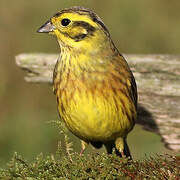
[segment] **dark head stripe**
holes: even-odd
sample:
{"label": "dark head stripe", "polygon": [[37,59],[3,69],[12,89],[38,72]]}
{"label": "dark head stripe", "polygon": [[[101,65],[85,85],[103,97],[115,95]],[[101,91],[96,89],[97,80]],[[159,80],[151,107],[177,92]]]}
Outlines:
{"label": "dark head stripe", "polygon": [[79,34],[73,37],[70,37],[73,39],[77,42],[81,41],[83,39],[88,35],[85,34]]}
{"label": "dark head stripe", "polygon": [[73,36],[72,36],[66,32],[62,32],[60,33],[65,34],[63,35],[72,39],[76,42],[78,42],[85,38],[87,35],[88,34],[81,34],[81,33],[77,35]]}
{"label": "dark head stripe", "polygon": [[84,8],[85,7],[73,6],[75,7],[68,8],[61,11],[55,14],[54,16],[57,17],[64,13],[70,13],[68,12],[76,13],[82,15],[87,15],[91,17],[89,18],[93,19],[91,20],[97,23],[101,26],[103,30],[106,34],[108,36],[110,36],[109,32],[105,25],[99,16],[92,11],[92,10]]}
{"label": "dark head stripe", "polygon": [[83,21],[75,21],[73,24],[74,27],[78,26],[82,27],[87,30],[88,34],[93,35],[94,31],[95,33],[95,28],[88,23]]}

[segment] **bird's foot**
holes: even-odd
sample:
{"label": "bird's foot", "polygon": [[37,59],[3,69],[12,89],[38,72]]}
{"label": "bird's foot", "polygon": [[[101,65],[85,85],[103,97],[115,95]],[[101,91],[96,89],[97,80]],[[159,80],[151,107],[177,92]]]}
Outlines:
{"label": "bird's foot", "polygon": [[87,147],[88,147],[89,143],[85,141],[81,140],[81,147],[82,147],[80,152],[80,156],[82,156]]}

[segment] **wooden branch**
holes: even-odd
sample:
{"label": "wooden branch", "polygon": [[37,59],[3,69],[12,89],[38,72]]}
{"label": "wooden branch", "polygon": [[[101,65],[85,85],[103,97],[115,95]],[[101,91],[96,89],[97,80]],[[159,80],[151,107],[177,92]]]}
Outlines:
{"label": "wooden branch", "polygon": [[[139,114],[137,123],[141,124],[146,130],[152,131],[161,135],[163,141],[168,148],[176,151],[180,151],[180,55],[174,56],[176,55],[125,55],[126,58],[133,72],[137,82],[139,98],[139,105],[138,112]],[[25,78],[26,82],[33,82],[52,83],[52,78],[54,66],[59,55],[51,54],[41,54],[21,54],[16,57],[16,62],[18,66],[27,71],[27,74]]]}

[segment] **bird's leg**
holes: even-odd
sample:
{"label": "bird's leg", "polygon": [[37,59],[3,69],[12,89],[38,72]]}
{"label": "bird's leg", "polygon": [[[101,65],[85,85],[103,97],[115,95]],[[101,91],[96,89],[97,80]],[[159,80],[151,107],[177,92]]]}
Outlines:
{"label": "bird's leg", "polygon": [[90,142],[88,142],[81,140],[81,148],[82,146],[80,154],[81,157],[82,155],[87,147],[88,147],[89,143]]}
{"label": "bird's leg", "polygon": [[117,150],[118,150],[122,157],[126,157],[124,153],[124,139],[122,137],[118,137],[115,141],[115,146]]}
{"label": "bird's leg", "polygon": [[128,145],[126,141],[126,138],[119,137],[119,139],[118,137],[115,141],[115,144],[116,148],[122,156],[123,157],[130,157],[128,158],[132,159]]}

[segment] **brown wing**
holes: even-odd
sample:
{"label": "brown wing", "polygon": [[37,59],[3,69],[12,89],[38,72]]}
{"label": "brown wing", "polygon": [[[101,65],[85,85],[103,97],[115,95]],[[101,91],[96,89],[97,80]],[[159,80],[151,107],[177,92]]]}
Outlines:
{"label": "brown wing", "polygon": [[121,78],[118,78],[127,82],[127,86],[126,86],[128,90],[130,97],[136,108],[137,111],[137,102],[138,98],[137,93],[137,88],[134,76],[133,75],[125,59],[122,55],[119,54],[112,59],[112,63],[114,66],[115,72],[118,72],[119,73],[119,77]]}
{"label": "brown wing", "polygon": [[137,92],[137,88],[136,84],[135,79],[132,73],[131,72],[132,75],[131,76],[130,83],[131,85],[129,89],[130,94],[133,101],[135,105],[137,111],[137,103],[138,97]]}

